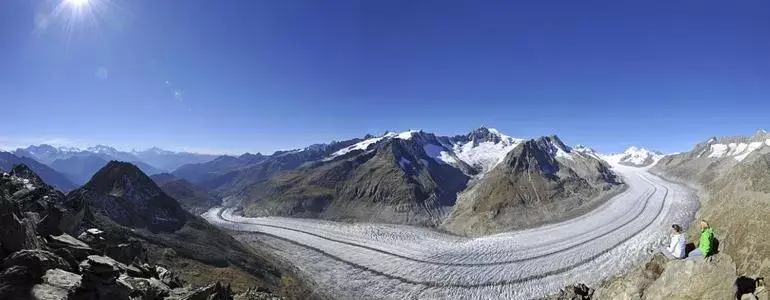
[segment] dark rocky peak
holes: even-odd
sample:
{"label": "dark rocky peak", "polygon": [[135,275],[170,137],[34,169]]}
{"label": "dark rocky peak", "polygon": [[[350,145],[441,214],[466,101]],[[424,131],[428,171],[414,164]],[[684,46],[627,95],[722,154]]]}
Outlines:
{"label": "dark rocky peak", "polygon": [[93,212],[103,215],[124,226],[139,228],[147,228],[152,231],[175,231],[184,225],[188,217],[177,201],[165,193],[145,174],[133,164],[119,161],[110,161],[107,165],[97,172],[86,185],[69,193],[66,202],[76,209],[85,205],[89,206]]}
{"label": "dark rocky peak", "polygon": [[558,149],[566,152],[570,152],[571,148],[564,144],[556,134],[548,136],[541,137],[537,139],[538,143],[544,144],[549,144]]}
{"label": "dark rocky peak", "polygon": [[546,175],[550,175],[555,174],[558,170],[558,163],[555,159],[555,156],[551,154],[554,146],[550,137],[542,137],[534,140],[530,139],[522,143],[508,153],[502,165],[509,167],[516,173],[537,170]]}
{"label": "dark rocky peak", "polygon": [[485,126],[476,129],[465,135],[457,135],[448,139],[453,143],[463,143],[472,142],[476,145],[487,142],[498,143],[509,137],[502,134],[495,129],[489,128]]}
{"label": "dark rocky peak", "polygon": [[249,153],[245,153],[237,157],[237,159],[242,163],[247,164],[254,164],[262,162],[269,158],[269,157],[264,155],[260,153],[253,154]]}
{"label": "dark rocky peak", "polygon": [[64,198],[64,194],[45,183],[35,172],[25,165],[21,164],[14,167],[9,173],[2,173],[0,180],[0,198],[7,199],[14,203],[22,211],[29,211],[43,214],[52,203],[60,203]]}
{"label": "dark rocky peak", "polygon": [[467,136],[469,140],[480,143],[481,142],[487,142],[487,141],[495,143],[500,143],[502,136],[495,130],[491,130],[484,125],[468,134]]}
{"label": "dark rocky peak", "polygon": [[10,175],[19,178],[28,180],[29,184],[38,187],[47,186],[43,180],[33,171],[25,164],[21,164],[14,166],[10,172]]}
{"label": "dark rocky peak", "polygon": [[400,138],[397,140],[408,141],[412,141],[421,144],[433,143],[434,144],[442,144],[438,137],[434,133],[429,133],[421,130],[419,131],[411,131],[406,133],[402,133],[401,136],[404,137],[408,136],[408,138]]}
{"label": "dark rocky peak", "polygon": [[160,190],[148,176],[141,171],[138,167],[131,163],[116,161],[111,161],[97,172],[85,186],[94,191],[105,192],[111,192],[118,188],[140,188]]}
{"label": "dark rocky peak", "polygon": [[239,156],[238,158],[242,160],[260,160],[265,158],[266,156],[258,152],[256,154],[252,154],[247,152]]}

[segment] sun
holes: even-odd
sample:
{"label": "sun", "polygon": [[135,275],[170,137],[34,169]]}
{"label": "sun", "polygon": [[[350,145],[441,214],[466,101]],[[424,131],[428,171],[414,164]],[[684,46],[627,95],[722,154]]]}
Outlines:
{"label": "sun", "polygon": [[80,7],[88,4],[89,0],[64,0],[64,2],[68,4],[76,7]]}

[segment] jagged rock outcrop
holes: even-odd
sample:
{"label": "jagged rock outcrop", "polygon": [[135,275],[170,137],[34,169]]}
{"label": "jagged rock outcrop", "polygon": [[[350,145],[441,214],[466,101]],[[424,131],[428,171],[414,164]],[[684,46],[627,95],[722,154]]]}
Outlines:
{"label": "jagged rock outcrop", "polygon": [[62,174],[44,164],[37,161],[32,158],[23,156],[19,156],[6,152],[0,151],[0,172],[10,172],[16,165],[23,165],[27,168],[33,170],[38,175],[53,186],[62,191],[69,191],[75,188],[77,186],[69,180]]}
{"label": "jagged rock outcrop", "polygon": [[716,255],[708,259],[697,259],[675,260],[667,263],[663,272],[645,291],[644,295],[645,299],[679,299],[683,298],[700,299],[729,299],[735,297],[734,282],[737,277],[734,264],[728,255]]}
{"label": "jagged rock outcrop", "polygon": [[643,266],[625,275],[612,278],[597,288],[594,295],[594,299],[735,299],[739,299],[743,293],[739,291],[735,265],[729,255],[718,254],[707,258],[700,257],[680,260],[668,260],[658,253]]}
{"label": "jagged rock outcrop", "polygon": [[561,290],[558,294],[548,297],[542,300],[591,300],[594,294],[594,290],[584,284],[575,284],[567,286]]}
{"label": "jagged rock outcrop", "polygon": [[31,294],[32,298],[39,299],[70,299],[75,298],[76,292],[80,287],[82,283],[82,276],[74,273],[59,269],[51,269],[46,271],[45,275],[42,278],[42,283],[34,285],[32,288]]}

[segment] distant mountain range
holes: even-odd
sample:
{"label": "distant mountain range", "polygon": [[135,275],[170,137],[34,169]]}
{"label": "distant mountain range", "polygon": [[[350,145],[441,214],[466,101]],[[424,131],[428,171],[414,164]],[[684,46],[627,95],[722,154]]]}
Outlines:
{"label": "distant mountain range", "polygon": [[[252,216],[275,215],[427,225],[462,234],[474,235],[532,226],[568,217],[596,204],[595,200],[622,187],[622,180],[616,177],[606,161],[637,167],[647,167],[661,159],[662,154],[633,146],[622,154],[602,155],[585,146],[569,147],[556,136],[529,139],[512,137],[491,128],[481,127],[463,135],[443,136],[423,131],[387,132],[378,136],[371,135],[264,155],[260,153],[216,156],[163,150],[158,148],[129,152],[102,145],[82,149],[41,145],[18,149],[13,153],[15,162],[25,159],[42,162],[36,168],[51,178],[64,177],[68,182],[58,184],[69,190],[88,183],[96,172],[112,161],[127,161],[149,176],[167,193],[178,199],[186,210],[199,213],[222,203],[241,206],[245,214]],[[542,215],[542,211],[559,211],[560,215]]]}
{"label": "distant mountain range", "polygon": [[169,151],[157,148],[153,148],[142,151],[121,151],[109,146],[99,145],[83,149],[70,147],[55,147],[50,145],[42,144],[17,149],[12,153],[18,157],[30,158],[47,165],[63,175],[70,181],[76,185],[83,185],[102,167],[112,160],[130,162],[138,167],[146,174],[155,174],[172,171],[180,166],[187,164],[207,162],[216,158],[217,156],[211,155]]}

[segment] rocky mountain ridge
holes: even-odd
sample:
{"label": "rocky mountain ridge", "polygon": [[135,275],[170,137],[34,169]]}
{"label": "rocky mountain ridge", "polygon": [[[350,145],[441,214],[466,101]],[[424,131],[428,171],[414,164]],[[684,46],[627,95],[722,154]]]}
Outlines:
{"label": "rocky mountain ridge", "polygon": [[7,172],[11,170],[14,166],[23,164],[33,170],[53,186],[63,191],[68,191],[75,188],[76,184],[71,181],[64,175],[51,168],[48,166],[28,157],[20,157],[8,152],[4,152],[0,151],[0,171]]}
{"label": "rocky mountain ridge", "polygon": [[[576,203],[587,203],[594,198],[622,184],[598,157],[574,151],[555,136],[531,140],[526,140],[509,137],[496,130],[482,127],[466,135],[447,137],[421,131],[410,131],[399,133],[388,132],[380,136],[344,142],[345,146],[297,165],[293,168],[285,168],[273,173],[265,172],[258,174],[264,176],[235,188],[221,189],[220,196],[241,199],[245,214],[252,216],[278,215],[339,220],[354,220],[439,226],[455,207],[457,195],[470,185],[479,186],[500,185],[503,192],[479,192],[501,203],[513,203],[520,200],[522,195],[510,190],[520,190],[519,183],[511,184],[502,179],[507,175],[498,175],[492,179],[486,180],[497,168],[502,169],[497,173],[529,178],[534,171],[543,181],[536,189],[551,203],[558,203],[565,198],[575,196]],[[519,155],[537,156],[545,162],[532,169],[527,168],[510,172],[505,170],[518,167],[517,163],[503,164],[515,149],[522,149]],[[478,232],[464,231],[463,234],[483,234],[537,223],[515,222],[490,226],[480,226]],[[549,193],[546,189],[562,189],[561,193]],[[460,227],[467,221],[458,219],[455,224]],[[263,169],[262,163],[249,168]],[[525,193],[527,198],[534,195],[531,191]],[[518,205],[506,204],[512,209]]]}

